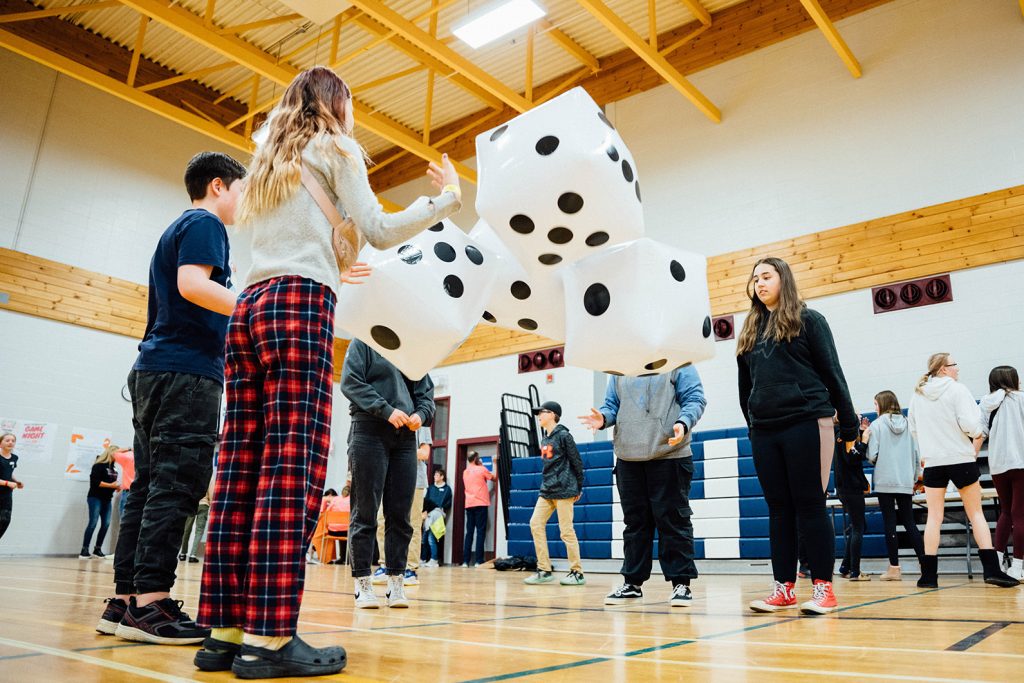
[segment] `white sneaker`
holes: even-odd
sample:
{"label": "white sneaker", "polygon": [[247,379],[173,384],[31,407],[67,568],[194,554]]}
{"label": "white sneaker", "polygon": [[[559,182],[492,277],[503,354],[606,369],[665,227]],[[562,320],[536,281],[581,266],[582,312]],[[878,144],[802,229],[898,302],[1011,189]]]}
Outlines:
{"label": "white sneaker", "polygon": [[437,561],[433,559],[424,562],[421,566],[424,568],[435,568],[439,566]]}
{"label": "white sneaker", "polygon": [[388,575],[388,589],[386,595],[388,606],[392,608],[409,608],[409,601],[404,591],[404,577],[401,575],[394,576]]}
{"label": "white sneaker", "polygon": [[355,604],[357,609],[379,609],[380,603],[374,592],[371,577],[367,576],[365,577],[359,577],[355,579]]}
{"label": "white sneaker", "polygon": [[669,602],[672,607],[691,607],[693,597],[689,586],[680,584],[673,587]]}
{"label": "white sneaker", "polygon": [[1005,572],[1011,577],[1020,581],[1024,580],[1024,560],[1015,558],[1013,557],[1011,567]]}

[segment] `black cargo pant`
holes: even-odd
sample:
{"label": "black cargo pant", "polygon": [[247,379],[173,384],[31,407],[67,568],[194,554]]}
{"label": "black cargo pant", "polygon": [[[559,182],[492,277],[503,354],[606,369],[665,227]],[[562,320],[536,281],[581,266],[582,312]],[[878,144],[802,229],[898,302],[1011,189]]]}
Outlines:
{"label": "black cargo pant", "polygon": [[199,500],[205,495],[212,471],[214,447],[216,443],[223,385],[210,378],[197,375],[172,372],[132,371],[127,378],[133,404],[134,450],[136,475],[121,523],[114,563],[116,593],[125,594],[169,591],[174,584],[178,553],[186,519],[196,513]]}
{"label": "black cargo pant", "polygon": [[640,586],[649,578],[652,570],[654,533],[658,532],[658,555],[665,580],[687,583],[698,576],[694,558],[694,542],[690,508],[688,498],[694,469],[691,457],[643,461],[616,460],[615,475],[625,527],[623,532],[624,558],[621,573],[627,583]]}

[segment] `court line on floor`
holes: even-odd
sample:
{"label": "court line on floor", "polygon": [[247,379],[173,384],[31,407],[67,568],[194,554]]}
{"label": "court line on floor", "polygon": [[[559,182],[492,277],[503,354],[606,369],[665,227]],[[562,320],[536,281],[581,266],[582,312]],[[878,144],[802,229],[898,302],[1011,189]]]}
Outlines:
{"label": "court line on floor", "polygon": [[0,644],[40,654],[50,655],[97,666],[167,683],[187,683],[192,679],[188,679],[161,673],[122,663],[110,661],[72,651],[49,647],[27,642],[0,637]]}
{"label": "court line on floor", "polygon": [[1010,626],[1010,622],[997,622],[972,634],[947,648],[946,651],[963,652],[968,650],[985,639]]}

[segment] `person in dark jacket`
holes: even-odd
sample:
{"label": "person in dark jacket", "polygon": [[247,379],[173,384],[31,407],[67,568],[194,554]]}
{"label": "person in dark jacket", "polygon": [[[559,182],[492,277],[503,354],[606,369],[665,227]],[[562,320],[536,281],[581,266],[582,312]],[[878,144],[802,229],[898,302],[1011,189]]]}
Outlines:
{"label": "person in dark jacket", "polygon": [[90,473],[90,484],[87,495],[87,503],[89,518],[85,531],[79,559],[90,559],[89,545],[98,522],[99,529],[92,552],[93,557],[106,558],[101,549],[109,527],[113,494],[119,487],[117,482],[118,476],[112,456],[119,448],[115,446],[108,446],[96,459]]}
{"label": "person in dark jacket", "polygon": [[426,559],[421,566],[426,567],[438,567],[440,558],[437,539],[427,522],[431,513],[436,509],[441,517],[446,518],[450,512],[453,501],[453,491],[446,481],[446,473],[443,467],[437,466],[433,473],[434,484],[427,489],[424,499],[423,508],[423,515],[425,525],[421,547],[425,548]]}
{"label": "person in dark jacket", "polygon": [[834,430],[835,442],[833,458],[834,475],[836,492],[844,508],[847,525],[844,530],[845,542],[845,551],[839,571],[840,575],[852,581],[868,581],[871,577],[860,572],[861,546],[866,527],[865,504],[865,492],[870,491],[870,485],[864,473],[863,466],[866,444],[858,441],[851,450],[847,451],[836,422]]}
{"label": "person in dark jacket", "polygon": [[569,429],[559,423],[562,412],[560,404],[549,400],[533,410],[545,434],[541,446],[541,456],[544,460],[542,480],[538,498],[530,523],[537,559],[537,572],[523,581],[529,585],[549,583],[554,581],[546,536],[546,524],[552,513],[557,510],[561,539],[565,543],[570,566],[568,575],[560,580],[561,585],[583,586],[586,582],[581,567],[579,543],[573,525],[573,506],[580,498],[584,481],[584,474],[582,460]]}
{"label": "person in dark jacket", "polygon": [[753,268],[747,291],[752,303],[737,344],[738,383],[740,407],[749,427],[755,468],[769,511],[769,533],[775,586],[770,597],[749,603],[754,611],[767,612],[796,607],[795,586],[799,540],[807,551],[814,587],[813,598],[800,606],[806,614],[826,614],[838,607],[832,588],[835,537],[825,501],[835,442],[832,416],[838,413],[839,434],[846,450],[851,449],[858,433],[858,422],[827,321],[801,301],[793,274],[786,261],[771,257],[760,259]]}
{"label": "person in dark jacket", "polygon": [[349,535],[353,577],[356,583],[355,598],[357,607],[374,609],[380,606],[372,587],[372,568],[378,509],[383,501],[385,520],[385,557],[388,579],[387,599],[389,607],[409,607],[404,588],[408,548],[413,531],[409,516],[417,480],[416,430],[431,424],[435,411],[433,383],[428,374],[416,381],[408,379],[392,364],[360,340],[353,339],[346,352],[341,381],[341,391],[350,402],[351,423],[348,454],[351,473],[351,513]]}

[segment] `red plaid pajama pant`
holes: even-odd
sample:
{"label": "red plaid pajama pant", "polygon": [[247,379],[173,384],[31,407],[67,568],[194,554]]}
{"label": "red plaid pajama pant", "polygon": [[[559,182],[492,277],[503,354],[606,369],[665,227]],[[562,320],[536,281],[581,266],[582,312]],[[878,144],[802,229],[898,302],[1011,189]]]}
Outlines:
{"label": "red plaid pajama pant", "polygon": [[306,550],[317,520],[327,468],[332,409],[334,293],[327,287],[301,277],[289,276],[268,280],[248,287],[240,297],[227,329],[225,374],[227,411],[218,459],[201,591],[198,622],[210,628],[240,627],[252,635],[283,636],[295,634],[303,589]]}

